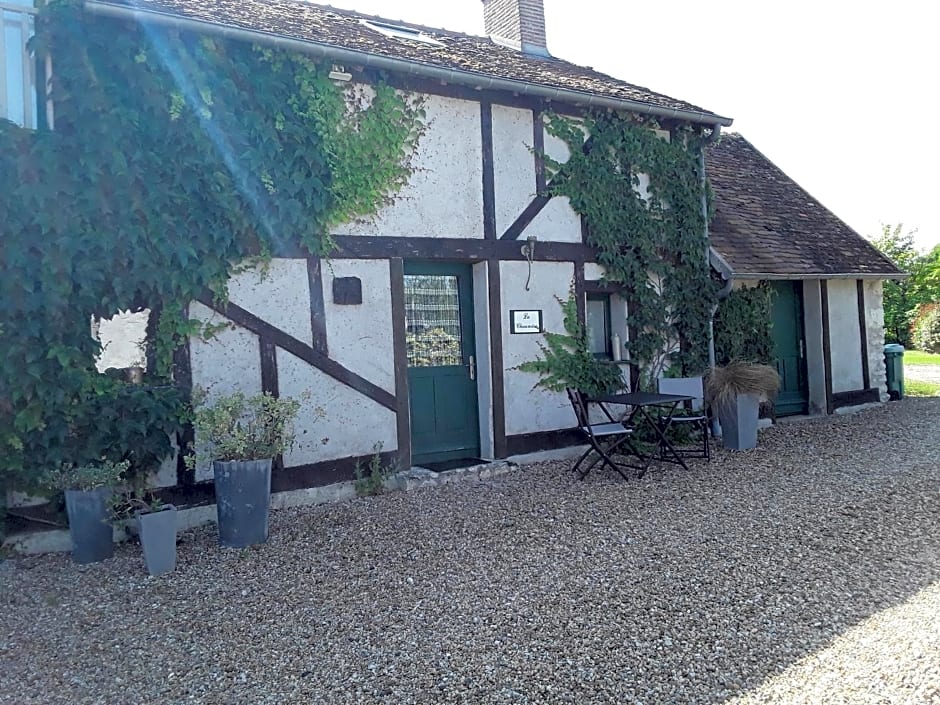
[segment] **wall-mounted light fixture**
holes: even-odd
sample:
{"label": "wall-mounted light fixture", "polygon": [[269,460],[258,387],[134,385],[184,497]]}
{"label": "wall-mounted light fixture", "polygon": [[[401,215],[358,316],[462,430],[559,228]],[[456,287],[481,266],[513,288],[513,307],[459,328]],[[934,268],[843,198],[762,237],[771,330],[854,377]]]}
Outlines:
{"label": "wall-mounted light fixture", "polygon": [[351,73],[345,71],[345,67],[341,65],[333,65],[331,70],[328,75],[328,78],[335,81],[346,82],[351,81],[352,77]]}
{"label": "wall-mounted light fixture", "polygon": [[532,266],[537,238],[535,235],[529,235],[526,242],[521,248],[521,253],[525,256],[528,263],[528,273],[525,285],[525,291],[529,291],[529,286],[531,278]]}

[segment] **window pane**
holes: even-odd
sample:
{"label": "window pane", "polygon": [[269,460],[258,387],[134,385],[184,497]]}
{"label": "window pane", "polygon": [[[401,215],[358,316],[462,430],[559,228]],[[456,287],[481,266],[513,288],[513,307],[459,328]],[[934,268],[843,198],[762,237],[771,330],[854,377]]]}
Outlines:
{"label": "window pane", "polygon": [[448,366],[463,364],[458,285],[458,277],[450,275],[404,275],[407,352],[409,367]]}
{"label": "window pane", "polygon": [[600,299],[588,299],[586,303],[586,323],[589,351],[595,354],[607,354],[609,350],[609,342],[608,301]]}

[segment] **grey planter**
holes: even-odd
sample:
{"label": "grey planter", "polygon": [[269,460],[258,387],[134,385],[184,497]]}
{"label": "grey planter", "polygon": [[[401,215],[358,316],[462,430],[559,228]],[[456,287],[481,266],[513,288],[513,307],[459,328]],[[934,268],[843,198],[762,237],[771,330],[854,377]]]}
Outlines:
{"label": "grey planter", "polygon": [[65,490],[65,496],[72,546],[72,559],[79,564],[88,564],[105,560],[113,556],[113,530],[110,520],[108,501],[112,493],[111,487],[91,490]]}
{"label": "grey planter", "polygon": [[213,462],[220,546],[241,548],[267,541],[271,475],[271,459],[266,460]]}
{"label": "grey planter", "polygon": [[759,408],[759,397],[755,395],[737,395],[733,403],[719,407],[716,410],[722,430],[722,440],[724,447],[733,450],[744,450],[756,447],[757,439]]}
{"label": "grey planter", "polygon": [[138,514],[139,531],[146,567],[151,576],[161,575],[173,571],[176,565],[177,511],[176,506],[169,505],[160,511],[143,514]]}

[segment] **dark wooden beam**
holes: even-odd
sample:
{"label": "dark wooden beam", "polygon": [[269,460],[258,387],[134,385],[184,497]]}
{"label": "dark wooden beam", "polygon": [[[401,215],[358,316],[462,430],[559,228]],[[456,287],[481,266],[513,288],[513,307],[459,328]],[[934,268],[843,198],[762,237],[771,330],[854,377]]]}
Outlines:
{"label": "dark wooden beam", "polygon": [[[394,257],[409,259],[476,261],[491,259],[525,261],[527,257],[522,253],[518,242],[514,241],[456,238],[358,236],[335,236],[338,250],[331,254],[332,258],[384,259]],[[578,243],[540,241],[535,249],[533,260],[553,262],[574,261],[594,261],[595,253],[594,248]],[[298,256],[306,256],[298,250]]]}
{"label": "dark wooden beam", "polygon": [[[175,385],[180,389],[184,399],[189,402],[192,398],[193,384],[190,340],[187,336],[173,354],[173,367],[172,372]],[[177,483],[181,485],[192,485],[195,481],[195,470],[186,467],[185,456],[194,441],[194,429],[191,421],[184,422],[178,435],[177,474]],[[189,317],[189,309],[187,305],[182,314],[185,319]]]}
{"label": "dark wooden beam", "polygon": [[[330,259],[388,259],[394,257],[409,259],[467,261],[483,261],[492,258],[507,261],[523,261],[527,258],[521,251],[518,241],[502,240],[471,239],[456,237],[333,236],[338,248],[330,254]],[[546,262],[595,261],[595,251],[592,247],[579,243],[540,241],[535,249],[533,260]],[[290,258],[308,258],[313,257],[302,245],[280,244],[274,256]]]}
{"label": "dark wooden beam", "polygon": [[832,366],[829,311],[828,292],[828,284],[826,280],[820,280],[820,298],[821,302],[823,357],[827,413],[832,414],[834,410],[833,399]]}
{"label": "dark wooden beam", "polygon": [[533,121],[533,151],[535,175],[536,194],[542,194],[546,191],[547,185],[546,181],[545,152],[545,131],[543,119],[543,114],[541,110],[536,109],[532,111]]}
{"label": "dark wooden beam", "polygon": [[317,351],[328,356],[328,340],[327,335],[325,307],[322,282],[322,266],[320,257],[308,257],[307,262],[307,268],[310,304],[312,339],[312,347]]}
{"label": "dark wooden beam", "polygon": [[508,241],[513,241],[518,239],[529,225],[551,200],[551,196],[541,193],[536,195],[524,210],[502,235],[499,240]]}
{"label": "dark wooden beam", "polygon": [[[344,458],[284,468],[272,473],[271,484],[271,489],[273,493],[323,486],[356,479],[355,470],[357,464],[362,468],[366,468],[374,455],[370,454],[361,456]],[[398,451],[393,451],[380,453],[380,460],[383,467],[393,466],[398,460]]]}
{"label": "dark wooden beam", "polygon": [[402,469],[410,469],[412,462],[412,446],[410,420],[408,365],[406,342],[403,258],[391,258],[390,263],[390,288],[393,332],[392,333],[394,356],[396,412],[397,428],[398,462]]}
{"label": "dark wooden beam", "polygon": [[260,318],[231,302],[217,306],[210,294],[205,294],[198,299],[204,305],[228,318],[238,325],[269,341],[338,381],[355,390],[372,400],[393,411],[397,408],[395,398],[392,394],[317,351],[311,346],[293,337]]}
{"label": "dark wooden beam", "polygon": [[625,288],[624,285],[611,282],[604,282],[597,280],[586,280],[583,284],[584,291],[588,294],[618,294],[624,292]]}
{"label": "dark wooden beam", "polygon": [[870,372],[869,363],[865,297],[863,280],[856,280],[857,298],[860,337],[861,357],[862,364],[863,386],[866,390],[870,388]]}
{"label": "dark wooden beam", "polygon": [[496,232],[495,159],[493,142],[492,105],[486,100],[480,102],[481,124],[482,158],[482,186],[484,238],[488,240],[496,240]]}
{"label": "dark wooden beam", "polygon": [[870,403],[875,403],[880,401],[880,395],[878,389],[860,389],[844,392],[840,392],[832,394],[832,402],[833,410],[840,408]]}
{"label": "dark wooden beam", "polygon": [[584,436],[576,429],[560,429],[562,430],[545,431],[523,434],[512,435],[507,437],[507,455],[512,456],[541,451],[559,449],[585,444]]}
{"label": "dark wooden beam", "polygon": [[279,386],[276,351],[276,347],[274,343],[265,337],[259,339],[261,370],[261,383],[263,392],[271,395],[276,398],[279,397]]}
{"label": "dark wooden beam", "polygon": [[494,454],[496,458],[506,458],[505,404],[504,371],[502,336],[502,314],[500,264],[497,259],[489,259],[487,263],[488,295],[490,331],[490,358],[492,387],[491,391],[493,415]]}
{"label": "dark wooden beam", "polygon": [[[372,458],[372,454],[368,454],[284,468],[273,468],[271,486],[272,493],[319,487],[341,482],[355,480],[355,466],[366,467]],[[182,486],[155,489],[152,494],[162,501],[183,508],[212,505],[215,501],[214,487],[213,482],[209,481]],[[386,452],[379,455],[383,466],[393,466],[398,458],[397,452]]]}

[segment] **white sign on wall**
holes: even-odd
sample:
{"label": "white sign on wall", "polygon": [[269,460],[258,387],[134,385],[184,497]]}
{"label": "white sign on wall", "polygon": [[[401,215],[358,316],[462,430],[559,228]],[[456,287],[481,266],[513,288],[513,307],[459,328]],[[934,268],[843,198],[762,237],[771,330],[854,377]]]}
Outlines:
{"label": "white sign on wall", "polygon": [[511,334],[535,334],[543,332],[542,323],[542,310],[510,310],[511,330]]}

